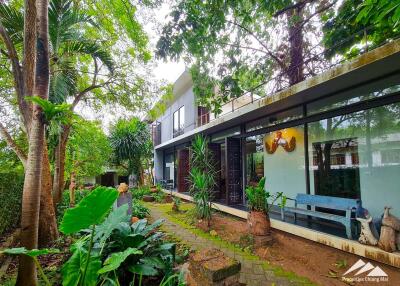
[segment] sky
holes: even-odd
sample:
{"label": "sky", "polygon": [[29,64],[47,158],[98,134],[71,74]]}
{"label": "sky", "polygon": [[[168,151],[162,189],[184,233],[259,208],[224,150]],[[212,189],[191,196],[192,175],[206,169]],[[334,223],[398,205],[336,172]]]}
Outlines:
{"label": "sky", "polygon": [[[168,3],[163,3],[157,11],[151,10],[153,11],[146,10],[145,12],[152,14],[150,19],[143,19],[143,26],[146,33],[149,35],[150,45],[154,51],[157,42],[160,36],[162,26],[167,23],[168,15],[171,9],[170,4]],[[176,80],[185,69],[185,65],[182,61],[176,62],[159,60],[155,59],[155,67],[153,71],[155,77],[160,80],[165,80],[173,84]]]}

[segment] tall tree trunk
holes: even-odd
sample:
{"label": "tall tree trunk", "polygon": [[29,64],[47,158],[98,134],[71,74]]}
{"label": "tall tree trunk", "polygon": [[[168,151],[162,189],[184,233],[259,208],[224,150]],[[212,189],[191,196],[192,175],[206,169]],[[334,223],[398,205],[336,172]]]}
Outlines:
{"label": "tall tree trunk", "polygon": [[290,63],[288,68],[287,73],[289,80],[290,85],[295,84],[304,80],[304,66],[303,43],[303,33],[302,28],[303,12],[304,6],[299,6],[295,8],[288,10],[287,15],[289,39],[290,49]]}
{"label": "tall tree trunk", "polygon": [[60,137],[59,146],[57,146],[57,150],[59,148],[59,152],[57,151],[59,154],[58,158],[56,154],[56,160],[55,164],[60,167],[59,168],[58,175],[57,177],[55,173],[54,176],[53,182],[57,180],[56,186],[53,186],[53,194],[54,204],[56,204],[60,202],[62,198],[62,194],[65,187],[65,166],[66,148],[70,132],[71,126],[67,125],[69,126],[64,126],[63,131]]}
{"label": "tall tree trunk", "polygon": [[76,182],[75,173],[76,172],[72,171],[70,177],[69,193],[70,203],[70,207],[74,207],[75,205],[75,192]]}
{"label": "tall tree trunk", "polygon": [[[22,204],[21,219],[21,246],[30,249],[37,248],[38,242],[38,232],[40,201],[41,182],[43,153],[45,141],[44,136],[45,125],[43,121],[42,109],[34,103],[30,125],[29,136],[29,147],[27,165],[25,175]],[[44,99],[48,99],[49,81],[49,64],[48,21],[48,1],[44,0],[25,0],[25,22],[24,31],[31,31],[37,23],[36,64],[36,72],[34,78],[34,94],[39,96]],[[33,259],[27,256],[22,255],[20,258],[17,281],[17,286],[28,286],[37,285],[36,270]],[[24,53],[30,53],[35,49],[35,45],[30,44],[28,45],[25,37]],[[26,85],[32,77],[32,73],[27,73],[24,79]]]}
{"label": "tall tree trunk", "polygon": [[39,235],[38,244],[40,248],[49,246],[51,242],[55,241],[58,237],[58,231],[55,211],[53,202],[52,191],[52,180],[49,161],[47,145],[45,144],[43,153],[42,174],[42,178],[41,187],[42,185],[40,200],[39,230]]}
{"label": "tall tree trunk", "polygon": [[[31,250],[38,247],[38,229],[40,202],[41,176],[43,154],[44,136],[44,125],[42,121],[42,112],[40,107],[35,105],[33,108],[34,111],[31,124],[31,129],[29,141],[29,150],[25,176],[22,202],[21,221],[21,246]],[[36,285],[36,270],[34,262],[30,257],[22,255],[20,258],[18,275],[16,285],[22,286],[29,285]]]}
{"label": "tall tree trunk", "polygon": [[61,201],[61,197],[62,195],[60,191],[60,162],[61,136],[59,136],[59,142],[56,147],[54,153],[54,168],[53,181],[52,190],[53,198],[54,208],[56,211],[56,205]]}

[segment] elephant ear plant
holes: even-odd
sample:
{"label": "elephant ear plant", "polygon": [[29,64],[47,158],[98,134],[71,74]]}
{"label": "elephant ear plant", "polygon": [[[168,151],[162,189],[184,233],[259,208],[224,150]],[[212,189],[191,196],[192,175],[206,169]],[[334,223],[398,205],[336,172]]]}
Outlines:
{"label": "elephant ear plant", "polygon": [[161,219],[148,226],[147,220],[143,219],[131,225],[130,218],[127,214],[128,205],[124,205],[110,212],[111,207],[119,194],[115,189],[105,188],[97,188],[80,202],[75,208],[68,210],[64,216],[60,229],[64,234],[84,233],[71,247],[72,255],[62,268],[63,286],[97,285],[98,283],[106,285],[127,285],[138,280],[140,286],[143,276],[163,276],[167,278],[173,275],[173,266],[175,259],[175,243],[165,243],[161,240],[163,233],[155,231],[163,223]]}
{"label": "elephant ear plant", "polygon": [[[174,274],[173,268],[175,260],[175,243],[167,243],[162,240],[164,234],[156,230],[164,221],[159,219],[149,226],[144,218],[133,224],[130,224],[130,217],[127,213],[128,205],[126,204],[113,210],[111,208],[118,196],[118,192],[113,188],[98,187],[85,197],[81,201],[76,207],[66,210],[60,228],[63,233],[73,235],[76,239],[70,248],[72,256],[63,265],[61,270],[63,286],[120,285],[141,285],[142,281],[147,276],[153,276],[167,286],[177,285],[180,280],[180,276]],[[36,257],[42,255],[60,252],[55,249],[29,250],[21,248],[3,250],[2,252],[11,255],[26,255],[33,258],[42,277],[47,286],[51,285],[44,273]]]}
{"label": "elephant ear plant", "polygon": [[273,204],[279,199],[282,199],[278,205],[282,208],[286,202],[286,198],[281,191],[275,194],[271,194],[270,192],[265,190],[265,176],[260,181],[257,186],[248,186],[245,191],[247,200],[248,207],[250,211],[248,217],[248,223],[249,231],[254,235],[268,235],[270,232],[270,224],[269,213]]}

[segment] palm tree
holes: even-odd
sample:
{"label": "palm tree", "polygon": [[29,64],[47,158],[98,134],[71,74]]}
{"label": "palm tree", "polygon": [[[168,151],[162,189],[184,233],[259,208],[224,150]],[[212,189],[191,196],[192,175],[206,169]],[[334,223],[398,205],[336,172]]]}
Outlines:
{"label": "palm tree", "polygon": [[140,185],[143,185],[144,181],[144,168],[145,164],[149,164],[149,158],[151,158],[152,144],[149,130],[145,123],[134,117],[131,121],[123,120],[119,120],[112,129],[109,139],[114,155],[114,163],[126,169],[129,175],[136,174]]}

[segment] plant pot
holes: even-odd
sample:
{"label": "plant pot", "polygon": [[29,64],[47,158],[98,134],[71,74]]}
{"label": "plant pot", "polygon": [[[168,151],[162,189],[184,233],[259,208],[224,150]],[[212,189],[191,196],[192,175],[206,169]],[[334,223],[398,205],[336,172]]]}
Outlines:
{"label": "plant pot", "polygon": [[167,203],[172,203],[173,201],[173,199],[171,195],[169,193],[166,197],[165,195],[164,202]]}
{"label": "plant pot", "polygon": [[158,192],[157,187],[153,186],[155,187],[151,187],[150,190],[151,193],[155,193]]}
{"label": "plant pot", "polygon": [[151,202],[155,201],[154,197],[150,195],[144,195],[142,200],[145,202]]}
{"label": "plant pot", "polygon": [[263,212],[255,211],[250,211],[248,217],[247,221],[248,227],[250,233],[256,236],[265,236],[270,234],[270,227],[271,229],[269,216]]}

